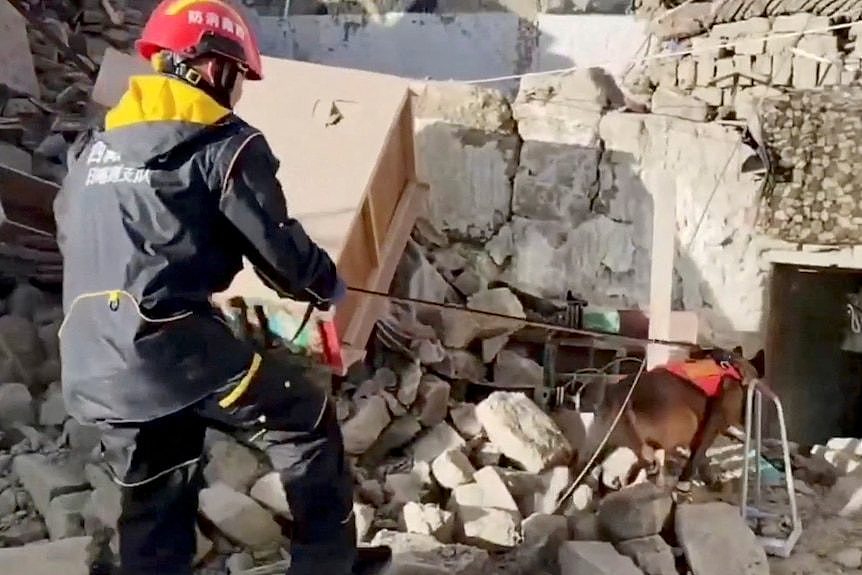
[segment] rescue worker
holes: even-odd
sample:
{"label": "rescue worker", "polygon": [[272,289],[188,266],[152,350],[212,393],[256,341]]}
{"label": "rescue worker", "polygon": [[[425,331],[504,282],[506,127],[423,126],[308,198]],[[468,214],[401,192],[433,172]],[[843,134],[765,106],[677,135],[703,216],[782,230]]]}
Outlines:
{"label": "rescue worker", "polygon": [[211,296],[227,288],[247,257],[263,280],[281,294],[326,309],[346,294],[330,257],[307,236],[300,223],[289,216],[276,174],[278,163],[261,133],[232,113],[245,81],[262,79],[261,57],[254,34],[244,17],[223,0],[166,0],[155,9],[136,46],[141,56],[152,63],[155,74],[132,77],[127,92],[106,117],[104,129],[87,134],[70,149],[69,172],[55,205],[59,244],[64,258],[64,307],[67,317],[61,333],[63,391],[70,413],[80,421],[102,427],[102,458],[122,491],[122,511],[118,523],[120,571],[123,575],[191,575],[202,455],[206,428],[217,428],[250,437],[264,449],[283,482],[294,521],[289,575],[350,574],[356,553],[351,480],[332,403],[299,366],[264,354],[236,338],[211,302]]}

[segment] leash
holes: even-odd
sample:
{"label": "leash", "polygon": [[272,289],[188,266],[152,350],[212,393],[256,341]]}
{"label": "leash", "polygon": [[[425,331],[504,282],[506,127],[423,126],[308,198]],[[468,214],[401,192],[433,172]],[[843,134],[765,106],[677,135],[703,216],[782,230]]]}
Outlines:
{"label": "leash", "polygon": [[543,321],[531,320],[501,313],[472,308],[462,305],[442,303],[410,297],[398,296],[378,291],[363,288],[348,286],[346,291],[369,296],[385,299],[392,302],[410,304],[468,314],[519,322],[527,326],[540,328],[554,332],[597,339],[605,339],[633,345],[655,344],[686,348],[687,349],[701,349],[698,345],[693,343],[649,338],[638,338],[614,333],[570,327]]}

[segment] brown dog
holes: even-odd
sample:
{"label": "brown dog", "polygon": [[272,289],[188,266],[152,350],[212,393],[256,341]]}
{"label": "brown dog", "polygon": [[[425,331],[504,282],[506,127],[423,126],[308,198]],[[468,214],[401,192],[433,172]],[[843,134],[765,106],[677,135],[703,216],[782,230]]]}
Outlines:
{"label": "brown dog", "polygon": [[[715,350],[702,360],[684,365],[668,365],[642,373],[622,416],[611,434],[606,446],[610,448],[629,447],[639,458],[639,464],[633,473],[648,467],[662,466],[662,462],[656,460],[656,452],[660,450],[669,455],[686,448],[690,454],[679,479],[681,484],[690,480],[696,470],[705,481],[710,482],[705,452],[718,435],[727,431],[729,427],[742,425],[747,385],[758,376],[758,370],[739,353]],[[598,447],[623,405],[637,376],[631,376],[618,384],[609,386],[597,408],[596,419],[579,457],[577,468],[581,470]],[[707,375],[701,381],[709,381],[701,387],[685,374],[687,370],[697,376]]]}

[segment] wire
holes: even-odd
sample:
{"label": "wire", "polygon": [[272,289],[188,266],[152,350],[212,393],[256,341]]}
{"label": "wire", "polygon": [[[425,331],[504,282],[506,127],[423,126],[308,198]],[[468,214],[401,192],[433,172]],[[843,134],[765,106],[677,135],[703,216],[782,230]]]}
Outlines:
{"label": "wire", "polygon": [[572,484],[564,491],[562,495],[557,501],[554,514],[559,513],[564,503],[574,492],[586,476],[609,440],[613,432],[616,428],[630,401],[634,391],[638,384],[646,366],[646,360],[640,360],[640,366],[633,382],[622,404],[620,409],[591,457]]}

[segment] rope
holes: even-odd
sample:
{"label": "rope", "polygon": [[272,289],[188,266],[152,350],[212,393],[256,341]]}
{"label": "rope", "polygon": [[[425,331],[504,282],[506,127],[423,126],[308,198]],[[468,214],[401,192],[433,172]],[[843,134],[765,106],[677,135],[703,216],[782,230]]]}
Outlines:
{"label": "rope", "polygon": [[609,440],[612,434],[626,410],[634,391],[637,386],[644,371],[646,364],[646,360],[641,360],[639,369],[631,386],[619,410],[597,448],[578,476],[568,488],[563,493],[557,501],[554,514],[559,513],[564,503],[574,492],[586,476]]}
{"label": "rope", "polygon": [[850,317],[850,328],[853,334],[858,334],[862,333],[862,310],[861,310],[851,303],[847,303],[847,310]]}

